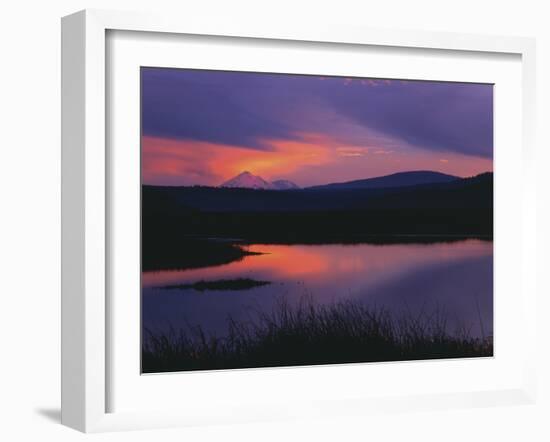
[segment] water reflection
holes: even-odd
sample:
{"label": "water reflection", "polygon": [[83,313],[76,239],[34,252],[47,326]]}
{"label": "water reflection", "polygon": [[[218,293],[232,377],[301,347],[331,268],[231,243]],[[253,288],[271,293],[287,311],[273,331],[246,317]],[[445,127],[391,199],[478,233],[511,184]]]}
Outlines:
{"label": "water reflection", "polygon": [[[142,276],[143,292],[143,321],[145,326],[154,330],[165,330],[171,326],[178,328],[185,325],[200,325],[209,333],[223,335],[226,329],[226,320],[229,315],[238,320],[246,320],[258,311],[269,311],[280,296],[296,301],[305,296],[309,296],[317,303],[327,303],[348,299],[360,300],[366,303],[386,308],[397,314],[405,312],[418,314],[439,309],[447,314],[450,331],[463,326],[476,336],[492,334],[493,320],[492,308],[493,278],[492,242],[476,240],[465,240],[451,243],[417,244],[291,245],[256,244],[247,246],[250,251],[263,253],[221,266],[177,271],[144,272]],[[200,292],[190,288],[167,290],[159,288],[166,285],[191,284],[198,281],[229,280],[240,278],[273,282],[244,291],[210,290]]]}

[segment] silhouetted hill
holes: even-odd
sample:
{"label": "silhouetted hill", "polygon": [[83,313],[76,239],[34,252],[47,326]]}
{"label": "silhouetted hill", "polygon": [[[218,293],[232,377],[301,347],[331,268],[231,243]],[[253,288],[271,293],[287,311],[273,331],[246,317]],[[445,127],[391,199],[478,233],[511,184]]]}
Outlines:
{"label": "silhouetted hill", "polygon": [[390,188],[430,184],[445,183],[457,180],[459,177],[454,176],[432,171],[410,171],[408,172],[401,172],[385,176],[351,181],[338,183],[333,183],[322,185],[309,187],[309,189],[365,189]]}

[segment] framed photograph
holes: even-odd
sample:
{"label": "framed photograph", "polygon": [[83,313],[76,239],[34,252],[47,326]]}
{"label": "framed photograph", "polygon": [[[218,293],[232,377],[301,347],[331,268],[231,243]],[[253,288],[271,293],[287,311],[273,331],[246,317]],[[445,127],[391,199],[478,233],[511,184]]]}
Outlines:
{"label": "framed photograph", "polygon": [[86,432],[363,413],[427,408],[480,406],[532,402],[535,394],[534,347],[536,291],[534,285],[534,182],[529,172],[534,160],[534,43],[531,39],[318,26],[292,27],[245,23],[224,23],[103,11],[85,11],[63,18],[62,305],[62,422]]}

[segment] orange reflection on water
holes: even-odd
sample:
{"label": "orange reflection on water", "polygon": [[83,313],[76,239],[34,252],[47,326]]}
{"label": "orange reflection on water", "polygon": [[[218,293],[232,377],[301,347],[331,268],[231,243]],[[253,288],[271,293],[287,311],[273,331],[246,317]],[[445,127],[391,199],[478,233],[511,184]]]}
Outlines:
{"label": "orange reflection on water", "polygon": [[429,265],[455,261],[476,256],[488,256],[492,254],[492,243],[476,240],[467,240],[462,242],[427,244],[401,244],[379,245],[368,244],[348,245],[286,245],[258,244],[243,246],[247,251],[262,253],[261,255],[249,255],[240,260],[225,265],[187,270],[151,272],[143,273],[142,282],[144,287],[202,280],[241,278],[247,277],[274,281],[306,280],[310,283],[321,284],[336,278],[348,279],[359,278],[363,280],[378,281]]}
{"label": "orange reflection on water", "polygon": [[311,275],[321,274],[329,270],[330,263],[325,254],[319,253],[318,249],[306,246],[270,245],[259,244],[242,247],[250,252],[261,253],[261,255],[249,255],[240,260],[225,265],[186,270],[151,272],[143,273],[142,281],[144,286],[148,286],[173,283],[181,280],[182,276],[187,280],[196,280],[212,278],[235,277],[235,275],[245,275],[252,272],[256,275],[261,274],[265,277],[296,278]]}
{"label": "orange reflection on water", "polygon": [[315,248],[301,247],[296,248],[288,245],[264,245],[260,244],[250,246],[246,248],[250,252],[264,253],[263,255],[255,256],[248,256],[244,260],[236,264],[244,270],[260,269],[270,269],[274,276],[291,277],[296,277],[311,274],[317,274],[329,270],[329,261],[326,256],[318,252]]}

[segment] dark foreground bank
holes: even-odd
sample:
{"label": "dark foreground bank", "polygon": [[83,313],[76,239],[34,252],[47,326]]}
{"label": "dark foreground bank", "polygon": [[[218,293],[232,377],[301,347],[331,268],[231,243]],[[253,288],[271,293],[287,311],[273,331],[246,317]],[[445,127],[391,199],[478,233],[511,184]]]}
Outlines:
{"label": "dark foreground bank", "polygon": [[362,304],[349,301],[320,307],[307,300],[294,307],[282,299],[270,314],[259,313],[255,319],[245,323],[228,320],[228,335],[224,338],[208,336],[198,327],[158,334],[145,330],[142,351],[142,371],[146,373],[198,370],[286,366],[364,362],[398,361],[428,359],[474,357],[487,357],[493,355],[492,340],[471,338],[466,331],[448,332],[444,315],[437,311],[420,317],[406,315],[396,318],[384,310],[370,308]]}

